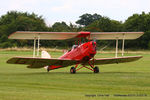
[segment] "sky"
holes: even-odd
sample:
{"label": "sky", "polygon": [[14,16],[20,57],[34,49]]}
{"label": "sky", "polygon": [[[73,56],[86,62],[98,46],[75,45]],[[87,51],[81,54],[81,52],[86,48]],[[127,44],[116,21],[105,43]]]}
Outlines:
{"label": "sky", "polygon": [[0,7],[0,16],[1,16],[5,14],[9,11],[16,10],[14,11],[19,11],[32,13],[33,12],[38,15],[42,15],[45,20],[46,23],[50,26],[56,22],[58,22],[65,21],[68,25],[70,22],[75,24],[75,22],[80,18],[78,17],[86,13],[95,14],[93,13],[101,14],[99,15],[110,17],[108,18],[124,22],[128,17],[133,15],[135,13],[141,14],[142,12],[143,11],[147,13],[150,12],[150,0],[1,0]]}

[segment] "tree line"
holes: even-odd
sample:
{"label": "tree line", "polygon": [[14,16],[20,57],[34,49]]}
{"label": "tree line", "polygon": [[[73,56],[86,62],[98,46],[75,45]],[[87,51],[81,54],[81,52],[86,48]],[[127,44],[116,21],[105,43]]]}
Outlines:
{"label": "tree line", "polygon": [[[87,13],[80,16],[79,17],[75,24],[70,23],[69,25],[64,22],[56,22],[51,26],[46,25],[46,24],[43,17],[38,15],[34,13],[22,12],[14,11],[10,11],[6,14],[1,16],[0,19],[0,48],[17,47],[24,47],[33,46],[33,41],[31,40],[9,40],[8,37],[11,33],[18,31],[33,31],[62,32],[77,32],[81,31],[100,32],[125,32],[129,31],[130,32],[135,31],[137,32],[142,31],[146,33],[143,36],[138,39],[134,40],[129,40],[131,41],[126,40],[125,45],[126,48],[137,49],[150,49],[150,13],[147,13],[143,12],[140,14],[134,14],[131,16],[129,16],[125,22],[115,20],[108,18],[110,17],[99,15],[101,14],[89,14]],[[73,45],[75,41],[69,40],[61,41],[57,41],[53,40],[53,41],[48,40],[44,40],[39,44],[43,47],[60,47],[67,48]],[[98,47],[102,47],[108,44],[111,48],[115,45],[115,41],[110,40],[108,41],[104,40],[102,41],[98,40]],[[120,45],[121,43],[123,41],[120,41]]]}

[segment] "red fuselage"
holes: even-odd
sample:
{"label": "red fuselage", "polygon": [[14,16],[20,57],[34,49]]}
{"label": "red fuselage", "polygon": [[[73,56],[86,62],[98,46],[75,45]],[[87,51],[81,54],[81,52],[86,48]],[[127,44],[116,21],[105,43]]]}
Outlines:
{"label": "red fuselage", "polygon": [[[96,53],[96,42],[92,41],[88,42],[87,42],[80,45],[76,45],[70,50],[60,57],[58,58],[61,59],[66,59],[77,60],[81,62],[82,63],[87,62],[92,58],[93,58]],[[51,69],[59,68],[60,67],[64,67],[60,65],[61,66],[55,66],[51,65],[50,68]]]}
{"label": "red fuselage", "polygon": [[82,60],[80,61],[84,60],[88,60],[92,58],[93,58],[96,53],[96,42],[90,41],[91,42],[84,43],[78,46],[74,47],[69,51],[64,54],[64,55],[59,58],[62,59],[67,59],[78,60]]}

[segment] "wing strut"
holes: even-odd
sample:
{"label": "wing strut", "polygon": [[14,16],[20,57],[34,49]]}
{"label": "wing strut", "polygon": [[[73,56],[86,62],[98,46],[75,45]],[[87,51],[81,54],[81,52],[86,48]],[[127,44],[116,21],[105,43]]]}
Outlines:
{"label": "wing strut", "polygon": [[38,34],[38,38],[34,37],[34,48],[33,53],[33,57],[35,57],[36,53],[36,41],[38,43],[37,46],[37,56],[39,56],[39,52],[40,42],[40,36]]}
{"label": "wing strut", "polygon": [[[123,34],[122,45],[122,56],[124,56],[124,50],[125,38],[125,34]],[[118,55],[118,36],[116,39],[116,51],[115,56],[117,59]]]}
{"label": "wing strut", "polygon": [[123,38],[122,45],[122,56],[124,56],[124,48],[125,38],[125,34],[123,34]]}
{"label": "wing strut", "polygon": [[39,56],[39,52],[40,40],[40,35],[38,35],[38,43],[37,52],[37,56]]}
{"label": "wing strut", "polygon": [[36,36],[34,39],[34,48],[33,53],[33,57],[35,57],[35,53],[36,47]]}
{"label": "wing strut", "polygon": [[115,56],[117,59],[118,53],[118,38],[116,38],[116,52]]}

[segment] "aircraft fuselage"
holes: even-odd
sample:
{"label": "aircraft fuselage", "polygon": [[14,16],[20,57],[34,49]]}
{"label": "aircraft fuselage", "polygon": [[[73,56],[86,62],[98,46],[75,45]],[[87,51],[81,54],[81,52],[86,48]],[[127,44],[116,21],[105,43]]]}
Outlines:
{"label": "aircraft fuselage", "polygon": [[[92,58],[93,58],[96,53],[96,42],[92,41],[88,42],[87,42],[80,45],[77,45],[70,50],[60,57],[58,58],[61,59],[66,59],[77,60],[81,61],[81,63],[87,62]],[[64,67],[60,65],[61,66],[55,66],[51,65],[50,68],[51,69],[59,68],[60,67]]]}

